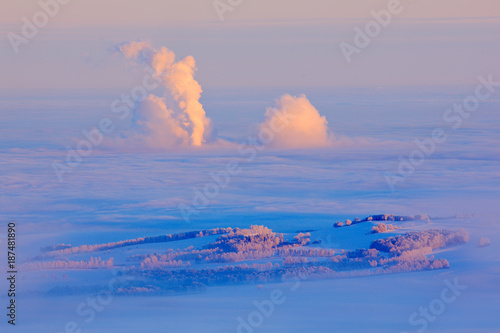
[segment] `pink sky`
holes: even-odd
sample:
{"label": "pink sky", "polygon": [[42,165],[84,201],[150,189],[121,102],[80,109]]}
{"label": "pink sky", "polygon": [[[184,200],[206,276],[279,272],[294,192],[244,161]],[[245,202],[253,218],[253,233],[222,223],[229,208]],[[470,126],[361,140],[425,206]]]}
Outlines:
{"label": "pink sky", "polygon": [[500,77],[498,62],[500,55],[500,0],[401,0],[402,10],[371,44],[348,65],[339,47],[340,42],[353,42],[355,27],[362,27],[372,19],[370,12],[384,10],[388,5],[388,0],[300,0],[246,0],[225,15],[225,20],[221,22],[211,0],[162,1],[158,0],[131,1],[115,0],[70,0],[29,43],[21,46],[22,51],[18,54],[14,53],[7,37],[8,32],[21,33],[22,17],[31,18],[40,8],[37,0],[21,1],[5,0],[0,11],[0,47],[8,52],[0,52],[0,71],[5,79],[0,82],[0,89],[79,89],[92,90],[115,89],[122,90],[134,85],[138,78],[111,51],[116,44],[134,40],[149,40],[155,47],[166,46],[183,57],[191,55],[197,60],[197,78],[204,88],[251,87],[299,87],[475,84],[477,76],[492,73]]}
{"label": "pink sky", "polygon": [[[57,21],[76,26],[94,24],[141,25],[147,24],[153,25],[176,22],[197,21],[217,21],[218,18],[213,8],[212,1],[198,0],[169,1],[161,0],[126,1],[120,0],[87,0],[83,1],[73,0],[66,5],[65,13],[57,17]],[[342,0],[248,0],[242,2],[238,9],[231,13],[231,20],[265,20],[335,18],[347,19],[368,17],[370,10],[387,7],[388,0],[358,0],[354,1]],[[402,0],[401,3],[408,8],[400,16],[406,18],[452,18],[475,17],[500,17],[500,2],[496,0],[420,0],[416,1]],[[21,17],[37,9],[38,0],[26,0],[21,2],[14,0],[4,0],[0,13],[0,23],[17,23]]]}

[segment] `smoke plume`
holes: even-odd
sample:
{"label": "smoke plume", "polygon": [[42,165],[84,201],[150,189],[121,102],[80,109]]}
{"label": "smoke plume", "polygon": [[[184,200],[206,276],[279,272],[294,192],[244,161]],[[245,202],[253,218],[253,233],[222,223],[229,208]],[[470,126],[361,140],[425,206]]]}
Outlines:
{"label": "smoke plume", "polygon": [[154,78],[159,81],[165,89],[164,95],[160,97],[150,94],[145,98],[137,103],[134,116],[134,125],[138,127],[134,136],[139,145],[144,144],[152,148],[163,148],[181,145],[186,146],[201,146],[209,139],[211,132],[211,123],[199,101],[203,89],[193,77],[196,70],[196,64],[193,56],[188,56],[178,61],[175,60],[175,54],[164,46],[159,49],[153,48],[149,42],[139,41],[133,41],[118,46],[118,50],[127,58],[139,64],[145,65],[152,69]]}
{"label": "smoke plume", "polygon": [[276,101],[276,107],[267,109],[264,120],[260,125],[260,131],[264,131],[269,128],[274,132],[273,139],[270,145],[277,148],[305,148],[324,147],[332,145],[333,139],[333,134],[329,132],[327,125],[328,123],[325,117],[320,115],[317,110],[304,95],[297,97],[286,94]]}
{"label": "smoke plume", "polygon": [[[165,47],[153,48],[149,42],[141,41],[134,41],[118,45],[118,51],[136,64],[144,66],[147,71],[164,89],[163,97],[154,95],[150,91],[145,93],[145,97],[135,103],[132,133],[125,135],[126,147],[134,149],[149,149],[158,150],[175,147],[199,147],[204,145],[212,139],[211,121],[206,115],[202,105],[199,101],[202,91],[200,84],[194,79],[196,64],[193,57],[189,56],[177,61],[174,53]],[[326,119],[322,116],[304,95],[296,97],[286,94],[276,101],[276,107],[266,109],[264,121],[259,125],[259,133],[272,133],[272,140],[267,144],[271,147],[280,148],[306,148],[325,147],[333,144],[333,134],[329,132]],[[231,144],[219,138],[217,146]]]}

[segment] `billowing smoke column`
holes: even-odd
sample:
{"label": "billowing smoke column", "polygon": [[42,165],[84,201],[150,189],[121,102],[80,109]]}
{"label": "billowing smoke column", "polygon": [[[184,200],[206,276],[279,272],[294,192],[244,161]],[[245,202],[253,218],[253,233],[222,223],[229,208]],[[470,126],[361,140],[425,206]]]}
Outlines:
{"label": "billowing smoke column", "polygon": [[139,63],[152,67],[154,77],[159,80],[165,88],[165,95],[161,97],[150,95],[138,102],[135,115],[135,124],[141,128],[138,139],[149,147],[156,148],[163,148],[181,145],[186,146],[202,146],[210,136],[211,126],[210,119],[206,115],[202,105],[199,101],[202,91],[201,87],[194,77],[196,66],[193,56],[188,56],[176,62],[174,53],[165,47],[158,49],[153,48],[148,42],[138,42],[134,41],[117,46],[119,51],[127,58]]}
{"label": "billowing smoke column", "polygon": [[[126,135],[127,147],[158,150],[175,147],[199,147],[211,140],[211,121],[206,115],[202,105],[199,101],[202,91],[200,84],[194,78],[196,64],[193,57],[189,56],[177,61],[173,52],[164,47],[157,49],[153,48],[148,41],[134,41],[118,45],[118,50],[127,58],[146,67],[156,81],[160,82],[166,91],[162,97],[151,94],[137,102],[134,112],[132,135]],[[264,120],[259,127],[259,131],[263,132],[271,130],[273,138],[267,145],[280,149],[325,147],[333,144],[333,134],[329,132],[326,119],[322,116],[304,95],[297,97],[285,94],[276,103],[276,107],[267,109]],[[221,145],[227,144],[224,140],[218,139],[216,144]]]}
{"label": "billowing smoke column", "polygon": [[320,115],[318,111],[304,95],[297,97],[286,94],[276,101],[276,108],[267,108],[264,121],[260,125],[261,132],[267,128],[276,128],[272,142],[268,145],[278,148],[305,148],[324,147],[332,145],[333,139],[333,134],[329,132],[326,118]]}

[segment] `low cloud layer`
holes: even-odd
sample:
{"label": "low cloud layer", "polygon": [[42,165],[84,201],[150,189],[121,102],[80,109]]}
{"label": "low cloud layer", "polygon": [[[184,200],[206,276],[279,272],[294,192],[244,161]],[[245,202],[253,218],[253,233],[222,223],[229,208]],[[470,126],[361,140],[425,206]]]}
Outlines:
{"label": "low cloud layer", "polygon": [[297,97],[286,94],[276,101],[276,107],[266,109],[265,119],[260,125],[259,132],[264,133],[270,130],[273,132],[273,139],[270,143],[271,146],[278,148],[302,148],[325,147],[330,146],[333,141],[333,135],[328,128],[328,123],[325,117],[320,115],[318,111],[303,94]]}

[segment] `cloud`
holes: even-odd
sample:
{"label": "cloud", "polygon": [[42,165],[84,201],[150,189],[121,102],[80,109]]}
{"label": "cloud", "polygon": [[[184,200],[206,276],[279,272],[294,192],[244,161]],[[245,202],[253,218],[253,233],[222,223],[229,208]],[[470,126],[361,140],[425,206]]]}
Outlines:
{"label": "cloud", "polygon": [[203,89],[194,78],[196,63],[192,56],[188,56],[176,62],[174,52],[164,47],[157,49],[153,48],[149,42],[141,41],[133,41],[116,46],[120,53],[137,64],[144,65],[151,70],[153,78],[160,82],[164,89],[164,96],[156,96],[152,94],[137,102],[134,110],[133,127],[131,132],[126,134],[123,140],[132,146],[140,146],[154,149],[158,149],[181,146],[190,146],[199,147],[206,143],[211,137],[211,121],[206,115],[202,105],[199,101]]}
{"label": "cloud", "polygon": [[280,148],[302,148],[325,147],[333,145],[334,136],[328,129],[328,123],[325,117],[320,115],[318,111],[310,102],[304,94],[297,97],[286,94],[276,101],[276,107],[266,109],[264,121],[259,125],[259,132],[264,134],[270,130],[273,132],[273,140],[270,140],[269,146]]}
{"label": "cloud", "polygon": [[136,144],[143,145],[156,149],[161,149],[162,147],[183,146],[188,146],[191,141],[187,126],[183,126],[189,121],[184,113],[177,113],[167,107],[164,99],[153,95],[149,95],[136,106],[135,123],[136,127],[141,129],[142,133],[136,137]]}
{"label": "cloud", "polygon": [[151,49],[151,46],[149,42],[145,41],[131,41],[131,42],[118,45],[118,48],[123,54],[126,58],[137,60],[140,51],[144,50],[145,49]]}
{"label": "cloud", "polygon": [[[164,47],[156,49],[148,41],[134,41],[117,45],[118,51],[136,64],[144,66],[147,70],[160,84],[164,89],[163,97],[150,94],[135,104],[132,129],[116,141],[120,147],[136,150],[161,150],[166,148],[207,146],[207,143],[215,143],[217,147],[232,145],[225,141],[214,137],[211,122],[199,100],[202,92],[201,86],[194,78],[196,63],[193,57],[189,56],[177,61],[174,52]],[[266,142],[266,146],[282,149],[315,148],[354,144],[351,139],[333,135],[329,130],[327,121],[310,102],[305,95],[295,96],[285,94],[276,101],[276,105],[267,109],[263,121],[258,127],[260,136],[273,136]]]}

